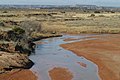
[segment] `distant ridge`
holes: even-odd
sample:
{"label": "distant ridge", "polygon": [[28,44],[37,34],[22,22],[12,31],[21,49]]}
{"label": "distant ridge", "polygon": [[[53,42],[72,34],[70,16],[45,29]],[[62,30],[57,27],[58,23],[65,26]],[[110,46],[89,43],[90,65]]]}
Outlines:
{"label": "distant ridge", "polygon": [[71,8],[78,9],[82,9],[95,10],[100,10],[104,9],[107,10],[111,10],[120,11],[120,7],[107,7],[103,6],[89,5],[81,5],[78,4],[74,5],[0,5],[0,8],[4,8],[8,9],[12,8],[17,9],[21,8],[34,9],[64,9]]}

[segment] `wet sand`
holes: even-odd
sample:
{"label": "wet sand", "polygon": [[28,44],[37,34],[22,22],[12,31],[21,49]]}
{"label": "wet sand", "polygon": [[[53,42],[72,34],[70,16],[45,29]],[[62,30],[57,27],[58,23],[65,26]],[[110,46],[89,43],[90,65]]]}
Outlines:
{"label": "wet sand", "polygon": [[88,65],[82,62],[76,62],[79,64],[83,67],[86,68],[87,66]]}
{"label": "wet sand", "polygon": [[71,41],[78,40],[80,39],[72,38],[68,38],[63,41]]}
{"label": "wet sand", "polygon": [[0,74],[0,80],[37,80],[37,77],[29,70],[16,70],[6,73]]}
{"label": "wet sand", "polygon": [[93,40],[88,40],[76,42],[65,44],[60,45],[64,48],[73,52],[79,56],[82,56],[90,60],[96,64],[98,65],[99,69],[99,74],[102,80],[120,80],[120,68],[119,70],[120,66],[120,34],[109,34],[111,35],[102,36],[98,36],[93,38],[98,38]]}
{"label": "wet sand", "polygon": [[72,80],[73,76],[71,72],[67,69],[66,68],[62,68],[58,67],[60,68],[55,68],[49,71],[49,74],[51,78],[51,80]]}

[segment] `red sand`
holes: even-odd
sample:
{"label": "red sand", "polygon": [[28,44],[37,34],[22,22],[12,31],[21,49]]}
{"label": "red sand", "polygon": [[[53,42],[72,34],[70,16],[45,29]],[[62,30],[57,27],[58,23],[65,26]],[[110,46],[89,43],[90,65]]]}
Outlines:
{"label": "red sand", "polygon": [[71,72],[69,70],[65,68],[56,68],[52,69],[50,72],[49,70],[49,74],[51,78],[51,80],[72,80],[73,76]]}
{"label": "red sand", "polygon": [[88,59],[92,61],[93,62],[98,65],[99,69],[99,74],[102,80],[120,80],[120,34],[110,34],[110,35],[95,37],[98,39],[94,40],[88,40],[82,41],[71,43],[60,45],[64,48],[72,51],[79,56],[83,56]]}
{"label": "red sand", "polygon": [[29,70],[16,70],[14,71],[2,74],[0,74],[0,80],[37,80],[37,77]]}

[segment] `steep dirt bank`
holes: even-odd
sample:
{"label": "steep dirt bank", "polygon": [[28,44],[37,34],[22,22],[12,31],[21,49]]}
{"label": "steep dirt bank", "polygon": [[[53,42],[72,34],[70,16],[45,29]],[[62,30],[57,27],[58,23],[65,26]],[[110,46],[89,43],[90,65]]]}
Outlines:
{"label": "steep dirt bank", "polygon": [[119,70],[120,66],[120,42],[119,44],[120,38],[120,34],[110,34],[110,35],[95,37],[98,39],[93,40],[89,40],[77,42],[66,44],[60,45],[64,48],[72,51],[79,56],[83,56],[88,59],[97,64],[99,68],[99,74],[102,80],[120,80],[120,68]]}

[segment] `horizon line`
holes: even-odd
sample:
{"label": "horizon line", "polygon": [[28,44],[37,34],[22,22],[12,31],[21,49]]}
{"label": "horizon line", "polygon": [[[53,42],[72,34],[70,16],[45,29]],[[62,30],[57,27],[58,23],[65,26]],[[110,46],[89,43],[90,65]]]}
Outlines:
{"label": "horizon line", "polygon": [[106,6],[108,5],[104,6],[106,5],[101,5],[89,4],[58,4],[60,5],[56,4],[58,5],[54,4],[0,4],[0,6],[5,5],[10,5],[8,6],[12,5],[10,6],[14,5],[13,6],[17,5],[21,5],[22,7],[22,5],[29,6],[71,6],[82,5],[91,6],[104,7],[111,7],[120,8],[120,6]]}

